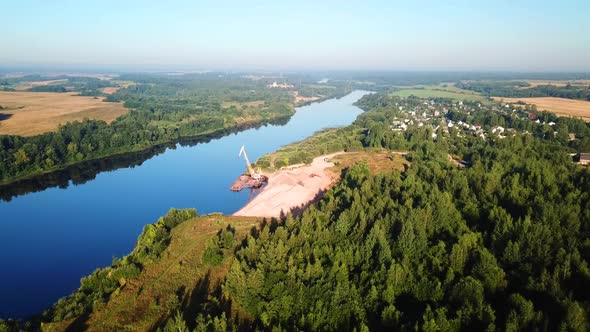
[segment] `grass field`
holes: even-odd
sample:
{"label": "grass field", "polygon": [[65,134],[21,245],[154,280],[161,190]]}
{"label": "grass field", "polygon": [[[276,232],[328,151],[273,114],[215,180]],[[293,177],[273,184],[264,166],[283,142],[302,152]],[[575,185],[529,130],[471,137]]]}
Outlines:
{"label": "grass field", "polygon": [[392,95],[402,97],[416,96],[422,98],[446,98],[464,101],[464,100],[471,101],[475,101],[483,103],[487,103],[488,101],[485,97],[475,92],[458,88],[449,83],[450,84],[430,85],[421,86],[399,87],[401,90],[393,92]]}
{"label": "grass field", "polygon": [[101,120],[109,123],[127,112],[121,103],[104,103],[102,98],[86,97],[78,96],[73,93],[17,92],[0,92],[0,106],[6,109],[0,111],[0,134],[30,136],[56,130],[60,124],[75,121],[79,121],[85,118]]}
{"label": "grass field", "polygon": [[410,166],[409,162],[405,157],[405,153],[401,152],[394,152],[383,150],[366,150],[362,151],[348,153],[335,156],[331,161],[336,165],[329,169],[338,175],[345,169],[358,162],[365,161],[368,165],[370,171],[372,175],[388,173],[395,169],[400,171],[404,171],[406,167]]}
{"label": "grass field", "polygon": [[216,266],[210,266],[201,261],[208,241],[220,230],[230,225],[236,229],[236,235],[238,239],[245,237],[252,228],[258,226],[262,218],[215,216],[202,216],[184,222],[173,229],[171,242],[160,258],[155,262],[147,265],[138,277],[131,279],[117,294],[113,294],[105,305],[95,309],[91,316],[86,319],[75,321],[71,320],[45,325],[43,331],[85,330],[90,331],[153,331],[163,323],[162,319],[175,310],[172,298],[177,296],[183,312],[194,314],[190,321],[194,322],[199,307],[207,293],[207,289],[214,289],[225,276],[233,259],[231,250],[225,251],[223,263]]}
{"label": "grass field", "polygon": [[494,100],[501,101],[508,103],[514,103],[520,101],[532,105],[536,105],[538,110],[545,110],[563,116],[567,116],[584,119],[586,122],[590,121],[590,102],[586,101],[552,97],[519,98],[492,97]]}

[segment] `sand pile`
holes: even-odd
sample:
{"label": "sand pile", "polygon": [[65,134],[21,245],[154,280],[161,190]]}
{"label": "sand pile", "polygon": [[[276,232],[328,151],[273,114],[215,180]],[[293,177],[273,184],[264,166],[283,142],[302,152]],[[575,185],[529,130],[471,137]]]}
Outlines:
{"label": "sand pile", "polygon": [[315,158],[311,164],[290,170],[279,171],[270,175],[268,185],[242,209],[233,214],[236,216],[250,216],[273,217],[279,217],[282,211],[286,213],[307,204],[316,199],[319,193],[327,189],[336,177],[326,169],[335,165],[328,160],[342,152]]}

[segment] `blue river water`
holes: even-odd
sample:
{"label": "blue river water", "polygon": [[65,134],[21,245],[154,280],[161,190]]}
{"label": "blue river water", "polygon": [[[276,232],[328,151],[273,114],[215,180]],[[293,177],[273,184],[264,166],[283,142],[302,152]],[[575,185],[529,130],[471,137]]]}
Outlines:
{"label": "blue river water", "polygon": [[355,91],[344,97],[300,107],[286,125],[270,125],[248,130],[192,146],[176,145],[134,167],[121,168],[97,174],[93,180],[77,185],[70,182],[66,188],[55,187],[15,197],[9,201],[0,201],[0,318],[21,318],[42,312],[58,299],[70,293],[79,287],[80,278],[89,274],[97,268],[110,265],[114,255],[120,257],[129,253],[145,225],[154,222],[171,208],[196,208],[199,214],[218,212],[230,214],[241,208],[248,200],[249,192],[245,190],[239,193],[230,192],[229,188],[234,179],[245,170],[244,161],[237,156],[241,146],[245,145],[249,156],[252,161],[287,144],[302,140],[323,128],[343,126],[351,124],[362,111],[353,105],[367,91]]}

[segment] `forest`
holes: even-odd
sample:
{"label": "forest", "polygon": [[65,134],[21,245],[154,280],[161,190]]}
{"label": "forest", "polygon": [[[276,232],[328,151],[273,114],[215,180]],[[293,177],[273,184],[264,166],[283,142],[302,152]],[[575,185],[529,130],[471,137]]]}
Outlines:
{"label": "forest", "polygon": [[482,82],[459,82],[455,84],[458,88],[470,90],[478,92],[486,96],[503,97],[553,97],[584,100],[590,101],[590,86],[573,86],[569,84],[565,86],[547,85],[542,85],[531,87],[527,82],[521,81],[486,81]]}
{"label": "forest", "polygon": [[[400,99],[381,94],[365,96],[359,103],[366,111],[350,128],[324,132],[317,139],[327,148],[343,144],[354,149],[376,147],[394,150],[408,149],[411,167],[402,172],[396,171],[374,176],[362,162],[344,170],[342,180],[316,204],[298,216],[288,215],[262,223],[243,238],[237,239],[222,229],[212,238],[203,255],[203,264],[215,266],[227,255],[231,255],[231,263],[222,281],[205,293],[194,321],[180,304],[173,304],[160,331],[297,330],[335,330],[513,331],[528,330],[551,331],[587,331],[590,326],[590,170],[572,163],[567,143],[538,134],[484,140],[474,137],[448,134],[445,139],[433,139],[430,128],[422,128],[403,134],[381,129],[399,110],[395,105]],[[132,255],[113,262],[112,273],[124,275],[127,280],[139,274],[143,265],[158,257],[168,242],[171,228],[194,216],[196,212],[174,210],[155,224],[145,228]],[[107,272],[99,271],[86,279],[79,291],[59,302],[44,314],[41,321],[50,322],[90,312],[95,301],[108,301],[108,294],[117,288],[107,277]],[[447,157],[450,153],[462,155],[469,166],[461,169],[449,163]],[[579,136],[588,135],[588,127],[571,125]],[[503,121],[474,114],[486,121]],[[284,153],[296,151],[298,146],[291,146]]]}

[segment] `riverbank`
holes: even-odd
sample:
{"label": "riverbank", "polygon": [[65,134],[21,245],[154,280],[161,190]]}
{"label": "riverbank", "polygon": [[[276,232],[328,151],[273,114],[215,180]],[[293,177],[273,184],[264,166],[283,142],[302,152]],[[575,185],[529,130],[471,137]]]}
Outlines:
{"label": "riverbank", "polygon": [[281,213],[298,212],[318,199],[330,186],[333,182],[339,178],[340,175],[328,169],[336,165],[330,160],[338,155],[344,154],[346,152],[339,152],[314,158],[312,163],[308,165],[291,166],[286,169],[278,171],[268,175],[269,179],[268,185],[263,188],[259,194],[233,215],[234,216],[280,217]]}
{"label": "riverbank", "polygon": [[129,146],[119,149],[113,150],[94,156],[80,160],[74,161],[37,171],[28,173],[24,175],[10,178],[6,180],[0,180],[0,190],[22,181],[30,180],[74,167],[81,164],[114,157],[135,153],[141,153],[162,146],[168,146],[172,144],[180,143],[187,140],[197,140],[202,138],[206,140],[209,137],[219,138],[230,134],[257,127],[263,126],[268,124],[285,123],[294,115],[295,111],[293,108],[292,114],[282,115],[264,119],[255,119],[237,123],[231,126],[226,126],[222,128],[213,129],[189,135],[179,135],[173,139],[167,140],[154,141],[149,144]]}

